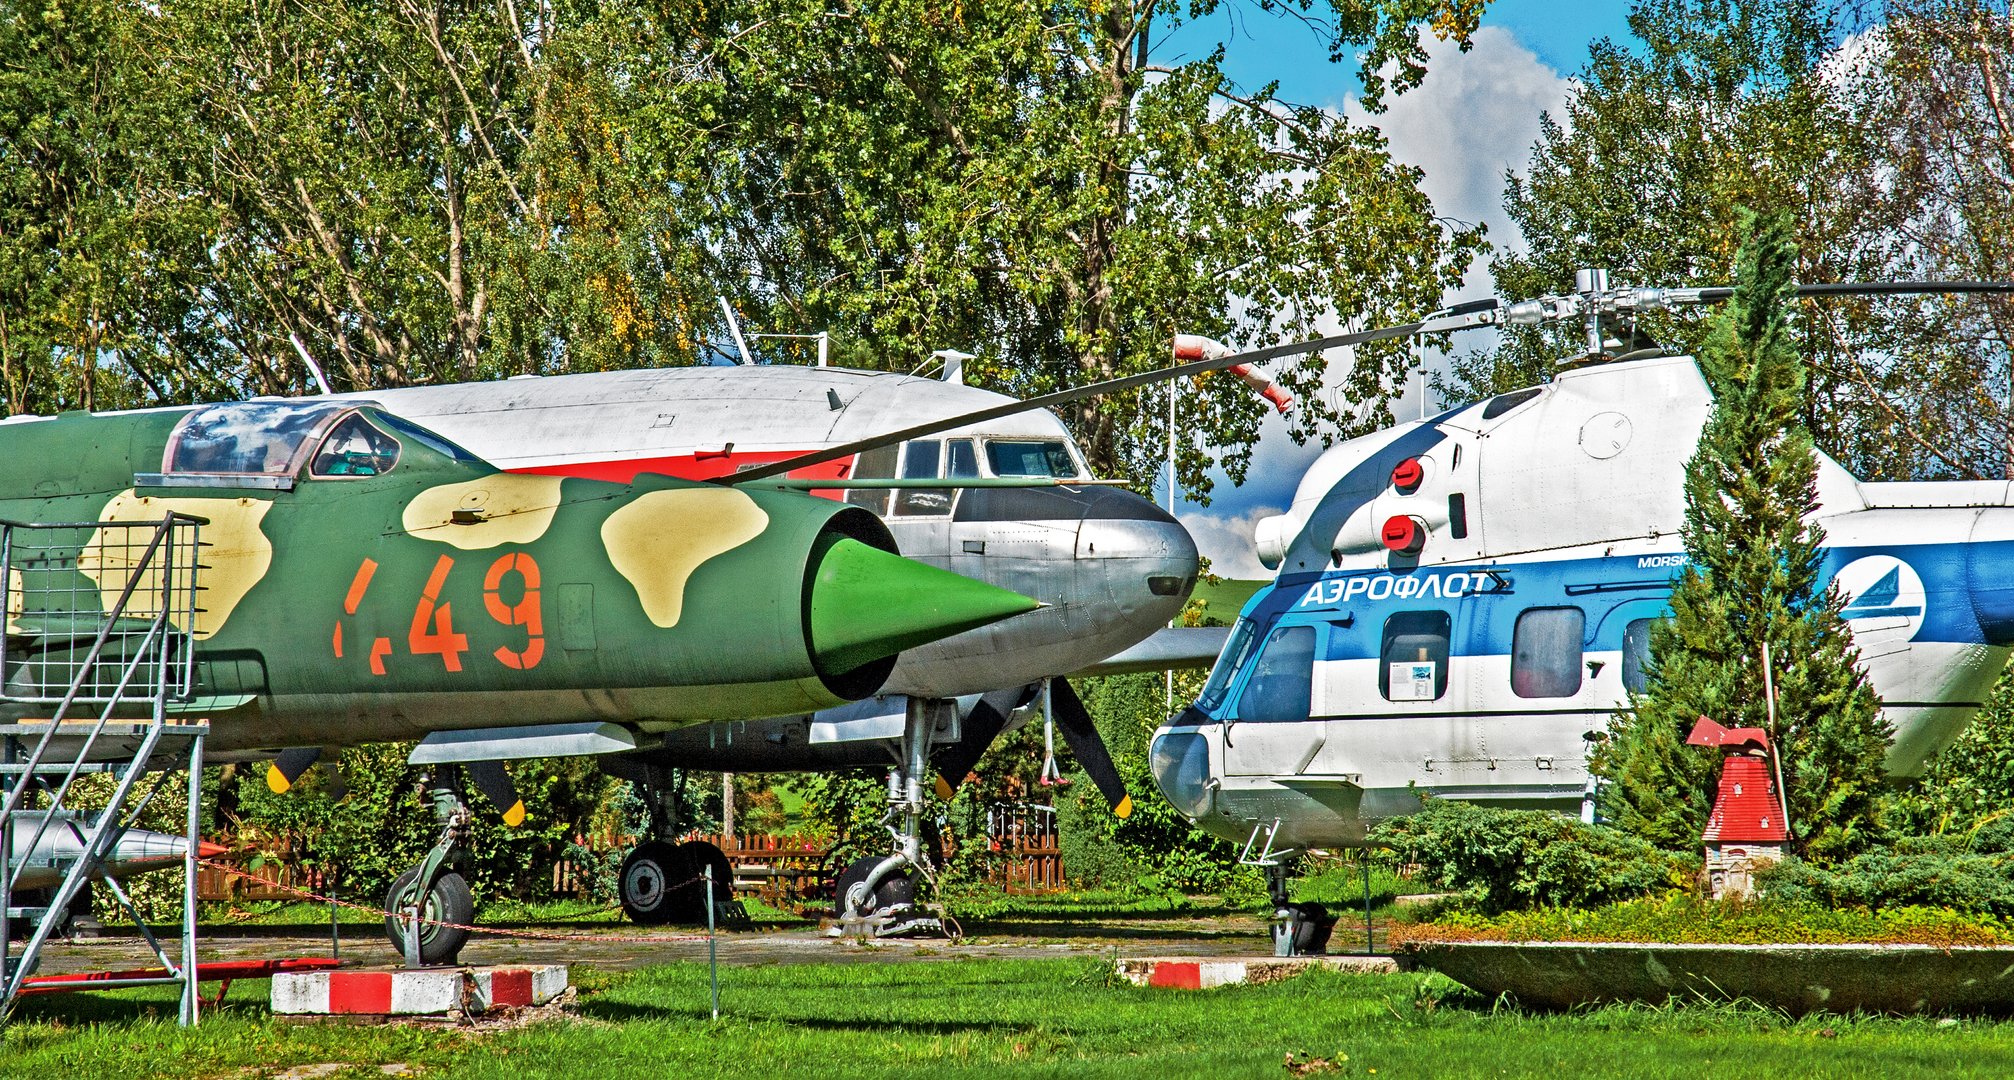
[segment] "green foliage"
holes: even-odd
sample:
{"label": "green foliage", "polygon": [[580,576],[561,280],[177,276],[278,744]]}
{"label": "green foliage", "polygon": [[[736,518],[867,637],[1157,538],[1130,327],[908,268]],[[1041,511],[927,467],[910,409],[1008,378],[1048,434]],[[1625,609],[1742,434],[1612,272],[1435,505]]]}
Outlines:
{"label": "green foliage", "polygon": [[1793,858],[1767,868],[1758,879],[1762,890],[1769,898],[1828,907],[1851,906],[1879,909],[1925,906],[2014,917],[2014,826],[2001,820],[1974,832],[1930,837],[1907,837],[1888,847],[1862,853],[1829,868]]}
{"label": "green foliage", "polygon": [[1949,746],[1929,761],[1922,777],[1899,796],[1894,813],[1900,829],[1910,834],[1937,836],[1968,833],[1984,827],[2003,827],[2014,818],[2014,673],[2003,672],[1981,710]]}
{"label": "green foliage", "polygon": [[[1621,827],[1669,850],[1693,849],[1705,823],[1719,751],[1683,745],[1685,737],[1702,714],[1728,726],[1771,728],[1782,764],[1795,848],[1817,860],[1845,859],[1881,837],[1887,728],[1838,612],[1841,600],[1819,586],[1823,530],[1805,520],[1816,504],[1817,461],[1802,422],[1807,400],[1803,365],[1789,320],[1795,252],[1787,216],[1746,220],[1734,296],[1716,317],[1699,361],[1716,400],[1685,478],[1686,519],[1683,534],[1690,562],[1670,598],[1672,617],[1653,626],[1647,688],[1619,712],[1591,764],[1604,781],[1603,811]],[[1763,642],[1771,647],[1776,696],[1774,724],[1768,714],[1761,663]]]}
{"label": "green foliage", "polygon": [[1959,913],[1943,907],[1900,907],[1875,910],[1776,901],[1743,903],[1704,900],[1684,894],[1634,900],[1591,909],[1551,907],[1491,915],[1462,911],[1440,913],[1430,922],[1395,929],[1394,940],[1582,941],[1741,944],[1808,943],[1916,943],[1946,946],[2014,944],[2014,922],[1995,915]]}
{"label": "green foliage", "polygon": [[[1065,869],[1073,882],[1157,893],[1171,889],[1255,896],[1259,887],[1254,871],[1237,867],[1235,846],[1198,830],[1160,796],[1148,768],[1147,751],[1153,729],[1168,716],[1165,676],[1150,673],[1085,680],[1076,684],[1132,797],[1132,816],[1122,820],[1113,815],[1094,785],[1080,773],[1057,800]],[[1175,701],[1194,700],[1196,673],[1186,673],[1176,679]]]}
{"label": "green foliage", "polygon": [[[704,342],[728,340],[721,297],[756,331],[831,334],[840,363],[912,369],[935,346],[997,349],[967,365],[967,379],[1024,394],[1159,366],[1176,328],[1225,337],[1311,335],[1332,324],[1399,322],[1433,308],[1481,247],[1481,230],[1442,219],[1375,128],[1228,81],[1215,54],[1159,60],[1151,46],[1217,4],[939,5],[913,0],[841,10],[807,0],[759,0],[730,7],[633,3],[423,7],[372,0],[270,5],[248,0],[105,0],[0,11],[0,77],[0,373],[8,413],[308,391],[304,349],[340,389],[696,361]],[[1338,59],[1356,59],[1368,104],[1417,84],[1425,71],[1421,29],[1467,45],[1485,0],[1330,0],[1303,23]],[[1312,392],[1328,369],[1321,356],[1286,361],[1279,378],[1302,398],[1296,437],[1375,428],[1411,357],[1407,344],[1359,347],[1348,370],[1350,410]],[[1241,479],[1265,406],[1233,379],[1199,386],[1180,467],[1191,495],[1206,498],[1213,464]],[[1085,405],[1067,416],[1099,472],[1149,474],[1161,458],[1159,414],[1134,394]]]}
{"label": "green foliage", "polygon": [[[1580,267],[1609,268],[1616,284],[1671,287],[1726,284],[1733,271],[1738,207],[1779,207],[1799,222],[1801,280],[2004,279],[2014,272],[2014,205],[2006,197],[2014,145],[1976,136],[2006,117],[1999,89],[2014,76],[2014,41],[2004,31],[2004,9],[1967,0],[1917,0],[1861,5],[1815,0],[1637,0],[1630,13],[1631,40],[1594,42],[1559,117],[1546,117],[1526,168],[1509,176],[1504,205],[1529,249],[1494,252],[1491,268],[1499,294],[1516,299],[1567,290]],[[2007,476],[2007,337],[1993,327],[2004,315],[2000,301],[1947,297],[1813,302],[1808,349],[1815,390],[1804,418],[1820,446],[1865,478]],[[1452,400],[1469,400],[1547,380],[1557,360],[1582,351],[1578,327],[1506,328],[1499,349],[1460,356],[1436,389]],[[1676,350],[1696,351],[1707,329],[1701,313],[1685,311],[1642,315],[1635,328]]]}
{"label": "green foliage", "polygon": [[[393,877],[419,862],[439,834],[429,802],[421,798],[420,780],[427,770],[405,764],[410,744],[382,744],[342,750],[339,790],[325,763],[312,770],[288,794],[276,795],[266,787],[262,768],[238,777],[236,820],[228,825],[243,841],[272,853],[293,852],[306,866],[330,873],[340,898],[374,903],[381,900]],[[615,795],[622,784],[606,776],[588,759],[550,759],[508,763],[508,769],[528,810],[525,823],[515,830],[502,824],[496,811],[478,794],[471,793],[470,886],[479,904],[500,896],[534,900],[551,896],[551,867],[579,833],[615,832],[621,805]]]}
{"label": "green foliage", "polygon": [[1464,892],[1469,900],[1486,912],[1570,905],[1602,904],[1684,885],[1698,869],[1697,860],[1665,853],[1627,833],[1543,811],[1512,810],[1427,798],[1418,813],[1385,821],[1373,827],[1366,838],[1372,844],[1391,848],[1402,862],[1419,864],[1417,880],[1441,890]]}

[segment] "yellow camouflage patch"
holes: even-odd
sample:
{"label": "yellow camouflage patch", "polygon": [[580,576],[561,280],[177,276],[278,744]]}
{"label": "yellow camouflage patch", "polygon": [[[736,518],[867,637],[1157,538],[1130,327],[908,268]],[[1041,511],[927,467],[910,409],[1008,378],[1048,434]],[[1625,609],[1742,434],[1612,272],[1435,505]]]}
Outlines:
{"label": "yellow camouflage patch", "polygon": [[562,476],[498,473],[472,481],[432,488],[418,494],[406,505],[401,518],[404,530],[417,538],[441,542],[463,550],[483,550],[507,544],[525,544],[537,540],[549,529],[559,505]]}
{"label": "yellow camouflage patch", "polygon": [[[246,594],[268,573],[274,549],[260,526],[273,503],[252,498],[138,497],[129,489],[113,497],[99,514],[100,522],[158,522],[171,512],[208,519],[198,532],[203,545],[200,602],[191,627],[184,627],[197,639],[206,639],[218,632]],[[78,570],[97,585],[107,611],[114,605],[131,578],[141,550],[123,543],[126,538],[101,529],[94,533],[78,557]],[[159,568],[149,568],[126,607],[126,615],[148,619],[158,614],[161,585]]]}
{"label": "yellow camouflage patch", "polygon": [[600,530],[612,566],[634,586],[647,617],[657,626],[670,628],[681,618],[686,583],[698,566],[759,536],[767,526],[769,516],[747,494],[728,488],[650,491],[610,514]]}

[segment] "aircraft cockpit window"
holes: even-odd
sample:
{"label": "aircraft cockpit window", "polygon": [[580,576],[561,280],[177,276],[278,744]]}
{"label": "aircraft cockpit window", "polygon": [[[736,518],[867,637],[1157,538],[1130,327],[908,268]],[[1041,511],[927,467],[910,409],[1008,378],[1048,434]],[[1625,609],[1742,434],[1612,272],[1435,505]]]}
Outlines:
{"label": "aircraft cockpit window", "polygon": [[1496,396],[1484,407],[1481,418],[1485,420],[1493,419],[1513,409],[1540,394],[1542,388],[1532,387]]}
{"label": "aircraft cockpit window", "polygon": [[948,454],[945,474],[946,478],[963,479],[975,479],[980,477],[977,455],[971,439],[954,439],[947,443]]}
{"label": "aircraft cockpit window", "polygon": [[1257,637],[1251,620],[1239,619],[1197,702],[1197,708],[1205,712],[1213,711],[1223,702],[1230,683],[1247,658]]}
{"label": "aircraft cockpit window", "polygon": [[1078,475],[1077,465],[1065,440],[1023,440],[993,439],[986,442],[987,457],[993,473],[996,477],[1074,477]]}
{"label": "aircraft cockpit window", "polygon": [[1393,701],[1432,701],[1444,696],[1447,687],[1451,618],[1446,612],[1419,611],[1397,613],[1388,618],[1384,626],[1379,673],[1379,686],[1384,698]]}
{"label": "aircraft cockpit window", "polygon": [[1283,627],[1274,633],[1260,654],[1239,698],[1237,718],[1241,721],[1283,723],[1304,721],[1310,718],[1315,631],[1311,626]]}
{"label": "aircraft cockpit window", "polygon": [[[927,516],[948,515],[952,510],[953,494],[950,489],[919,488],[897,489],[893,513],[900,515]],[[904,444],[901,478],[912,480],[939,478],[944,444],[933,440],[919,440]]]}
{"label": "aircraft cockpit window", "polygon": [[166,484],[220,484],[226,486],[288,487],[323,434],[343,414],[355,409],[354,403],[329,401],[246,401],[198,407],[183,418],[169,438],[164,455],[162,473],[149,479]]}
{"label": "aircraft cockpit window", "polygon": [[1579,607],[1532,608],[1520,614],[1514,626],[1511,665],[1511,683],[1514,694],[1523,698],[1568,697],[1579,692],[1583,679],[1583,638],[1585,615]]}
{"label": "aircraft cockpit window", "polygon": [[1621,675],[1626,691],[1638,693],[1646,689],[1648,682],[1647,666],[1650,654],[1650,629],[1654,619],[1644,618],[1629,621],[1624,628]]}
{"label": "aircraft cockpit window", "polygon": [[479,464],[486,464],[477,455],[435,432],[390,413],[378,412],[373,415],[373,421],[387,430],[394,436],[419,443],[457,462]]}
{"label": "aircraft cockpit window", "polygon": [[323,441],[310,466],[311,474],[318,477],[361,477],[381,475],[391,470],[398,460],[400,445],[395,439],[379,430],[361,416],[353,414],[340,422]]}
{"label": "aircraft cockpit window", "polygon": [[[899,445],[890,444],[875,447],[859,454],[849,478],[865,480],[894,479]],[[890,492],[886,489],[855,488],[846,490],[845,502],[866,508],[878,516],[887,516]]]}

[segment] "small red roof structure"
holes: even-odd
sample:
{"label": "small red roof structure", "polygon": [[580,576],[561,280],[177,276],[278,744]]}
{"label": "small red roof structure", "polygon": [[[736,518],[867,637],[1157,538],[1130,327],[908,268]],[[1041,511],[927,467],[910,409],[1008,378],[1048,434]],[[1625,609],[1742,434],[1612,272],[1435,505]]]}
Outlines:
{"label": "small red roof structure", "polygon": [[1783,808],[1766,758],[1744,754],[1730,754],[1723,763],[1717,795],[1702,837],[1709,843],[1781,843],[1788,840]]}
{"label": "small red roof structure", "polygon": [[1688,745],[1733,747],[1737,750],[1750,746],[1767,751],[1769,745],[1767,732],[1759,728],[1726,728],[1702,714],[1687,739]]}

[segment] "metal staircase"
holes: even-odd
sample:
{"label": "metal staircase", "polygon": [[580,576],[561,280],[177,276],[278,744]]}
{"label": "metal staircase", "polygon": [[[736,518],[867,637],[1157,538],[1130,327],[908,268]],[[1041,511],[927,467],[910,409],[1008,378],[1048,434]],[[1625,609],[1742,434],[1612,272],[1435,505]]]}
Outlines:
{"label": "metal staircase", "polygon": [[[170,722],[170,703],[190,698],[193,673],[192,631],[199,616],[200,519],[170,512],[164,519],[132,522],[34,523],[0,522],[0,598],[4,598],[5,634],[0,636],[0,774],[7,794],[0,806],[0,1024],[11,1014],[47,940],[63,925],[73,902],[93,880],[103,880],[159,959],[162,973],[91,981],[89,989],[163,983],[181,984],[181,1023],[196,1021],[195,909],[202,750],[208,722]],[[107,866],[130,855],[120,844],[154,797],[185,767],[188,803],[180,958],[172,960]],[[111,778],[111,792],[76,790],[79,777],[94,772]],[[12,940],[24,920],[32,926],[24,945]],[[21,886],[53,881],[38,890]]]}

